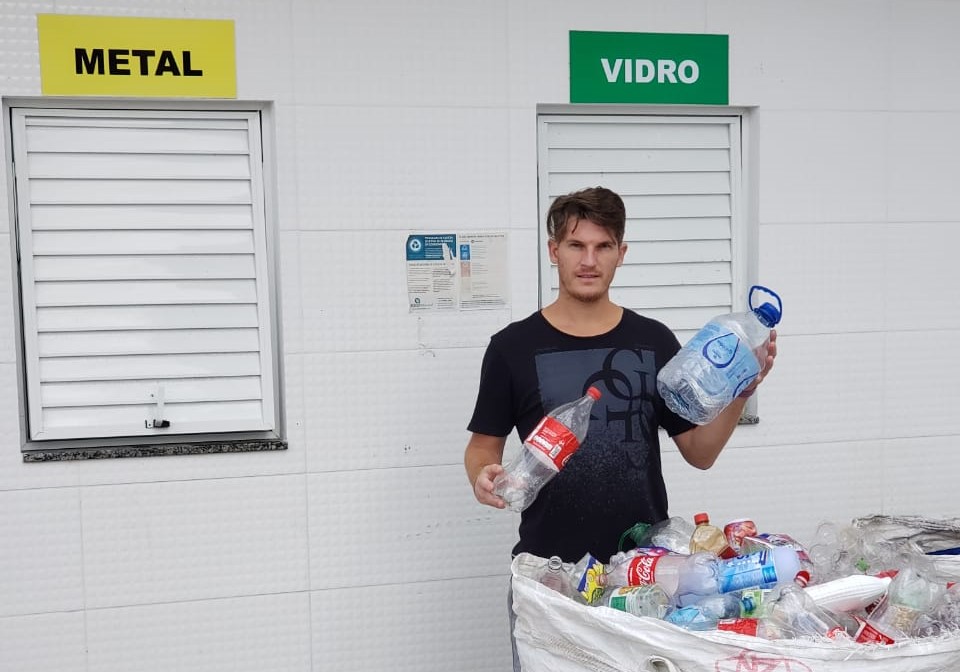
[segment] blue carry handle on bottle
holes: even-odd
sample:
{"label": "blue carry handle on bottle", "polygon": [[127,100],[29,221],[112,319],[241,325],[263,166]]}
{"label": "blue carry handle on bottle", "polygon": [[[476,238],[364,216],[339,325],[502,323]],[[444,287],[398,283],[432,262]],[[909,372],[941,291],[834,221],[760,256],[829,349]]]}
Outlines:
{"label": "blue carry handle on bottle", "polygon": [[[750,290],[748,297],[748,307],[766,327],[772,328],[780,322],[782,315],[782,303],[781,299],[777,293],[764,286],[757,285],[753,285]],[[753,303],[754,294],[758,289],[776,299],[777,306],[767,302],[755,307]]]}

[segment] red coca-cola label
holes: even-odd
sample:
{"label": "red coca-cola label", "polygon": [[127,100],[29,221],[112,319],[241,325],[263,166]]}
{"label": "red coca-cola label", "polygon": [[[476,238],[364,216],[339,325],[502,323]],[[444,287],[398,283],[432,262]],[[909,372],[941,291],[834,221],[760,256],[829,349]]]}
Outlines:
{"label": "red coca-cola label", "polygon": [[638,555],[630,561],[627,570],[627,581],[629,586],[646,585],[650,585],[655,583],[655,567],[661,556]]}
{"label": "red coca-cola label", "polygon": [[856,639],[857,643],[876,643],[889,645],[895,643],[895,640],[880,631],[868,622],[861,629]]}
{"label": "red coca-cola label", "polygon": [[553,417],[547,416],[540,421],[527,438],[525,442],[529,447],[539,450],[551,460],[558,470],[562,468],[579,447],[579,442],[571,430]]}
{"label": "red coca-cola label", "polygon": [[755,618],[733,618],[729,619],[720,619],[717,624],[717,629],[723,631],[735,632],[741,634],[751,636],[757,636],[758,628],[758,620]]}

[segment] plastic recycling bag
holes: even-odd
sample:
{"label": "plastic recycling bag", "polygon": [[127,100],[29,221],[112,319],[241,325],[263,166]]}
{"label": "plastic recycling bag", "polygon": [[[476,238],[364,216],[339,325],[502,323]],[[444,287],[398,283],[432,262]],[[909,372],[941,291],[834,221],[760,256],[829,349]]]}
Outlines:
{"label": "plastic recycling bag", "polygon": [[916,639],[887,646],[838,641],[792,640],[771,641],[729,632],[715,631],[698,632],[688,631],[661,620],[636,616],[605,607],[580,604],[540,584],[532,578],[546,560],[529,554],[519,554],[511,564],[516,618],[515,637],[523,672],[937,672],[960,669],[960,635]]}

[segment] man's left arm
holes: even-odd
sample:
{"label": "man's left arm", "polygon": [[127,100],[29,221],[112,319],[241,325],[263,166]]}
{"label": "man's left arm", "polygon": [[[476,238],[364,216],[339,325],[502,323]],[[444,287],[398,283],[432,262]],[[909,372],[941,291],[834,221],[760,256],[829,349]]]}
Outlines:
{"label": "man's left arm", "polygon": [[766,361],[761,373],[757,378],[741,395],[736,398],[710,423],[698,426],[673,437],[675,443],[684,459],[693,466],[705,470],[713,465],[732,434],[738,423],[748,399],[771,370],[777,353],[776,338],[776,331],[772,329]]}

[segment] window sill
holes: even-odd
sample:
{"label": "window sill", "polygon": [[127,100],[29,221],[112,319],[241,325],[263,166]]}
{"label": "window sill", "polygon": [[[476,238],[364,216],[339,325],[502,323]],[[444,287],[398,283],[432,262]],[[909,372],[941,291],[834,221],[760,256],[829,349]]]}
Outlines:
{"label": "window sill", "polygon": [[45,450],[31,450],[23,452],[23,463],[39,462],[61,461],[178,455],[191,455],[272,451],[285,450],[289,447],[286,441],[271,439],[248,440],[158,444],[105,446],[80,448],[69,448]]}

